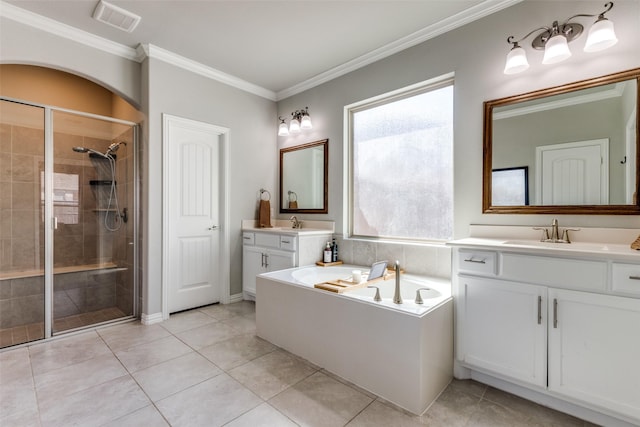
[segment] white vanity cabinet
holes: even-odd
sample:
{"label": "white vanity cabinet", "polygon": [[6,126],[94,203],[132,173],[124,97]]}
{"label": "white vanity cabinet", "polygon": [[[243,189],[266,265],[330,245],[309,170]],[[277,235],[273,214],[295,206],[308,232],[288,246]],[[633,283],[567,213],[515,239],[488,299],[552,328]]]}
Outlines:
{"label": "white vanity cabinet", "polygon": [[614,410],[619,413],[628,415],[640,422],[640,299],[580,292],[549,288],[548,293],[549,314],[549,391]]}
{"label": "white vanity cabinet", "polygon": [[456,363],[469,371],[472,378],[494,378],[497,385],[512,384],[535,392],[525,397],[559,399],[574,408],[578,406],[636,425],[640,424],[640,256],[636,261],[631,251],[622,262],[606,255],[535,251],[529,253],[524,249],[496,247],[454,247],[454,296],[456,303]]}
{"label": "white vanity cabinet", "polygon": [[474,366],[528,383],[540,386],[546,386],[547,375],[546,366],[546,305],[542,307],[546,292],[544,287],[485,278],[470,277],[460,275],[459,280],[460,294],[458,322],[458,351],[460,359],[466,364]]}
{"label": "white vanity cabinet", "polygon": [[256,287],[256,276],[263,273],[286,269],[302,265],[312,264],[316,261],[321,260],[323,248],[327,241],[331,240],[332,234],[328,232],[314,232],[296,231],[279,233],[274,231],[264,231],[244,230],[243,235],[243,269],[242,273],[243,295],[244,299],[255,299]]}

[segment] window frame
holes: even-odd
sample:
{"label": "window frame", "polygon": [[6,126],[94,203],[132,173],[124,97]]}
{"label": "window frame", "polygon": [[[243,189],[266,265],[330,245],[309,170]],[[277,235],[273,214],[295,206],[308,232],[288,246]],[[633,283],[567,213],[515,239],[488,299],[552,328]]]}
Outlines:
{"label": "window frame", "polygon": [[[343,172],[343,222],[346,226],[342,237],[349,239],[397,242],[438,243],[446,242],[446,239],[412,237],[412,238],[361,235],[354,234],[354,211],[353,207],[354,199],[354,178],[353,174],[354,168],[353,121],[354,113],[384,105],[449,86],[454,87],[454,106],[455,98],[454,71],[446,74],[395,90],[388,92],[360,101],[345,106],[343,112],[344,133]],[[452,228],[455,229],[454,216],[452,211]],[[451,174],[453,178],[453,158]],[[453,150],[454,139],[451,141]]]}

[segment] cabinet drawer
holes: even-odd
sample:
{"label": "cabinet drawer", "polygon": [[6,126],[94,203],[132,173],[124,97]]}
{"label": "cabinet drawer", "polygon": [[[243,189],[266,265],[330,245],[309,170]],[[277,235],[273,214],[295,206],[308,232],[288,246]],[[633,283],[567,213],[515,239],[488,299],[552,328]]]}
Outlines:
{"label": "cabinet drawer", "polygon": [[597,261],[563,258],[536,256],[508,253],[502,253],[501,272],[500,276],[505,279],[515,280],[523,282],[567,289],[602,291],[606,291],[607,275],[607,263],[603,261]]}
{"label": "cabinet drawer", "polygon": [[612,291],[640,296],[640,265],[634,264],[612,263]]}
{"label": "cabinet drawer", "polygon": [[277,234],[255,233],[255,245],[258,246],[277,248],[281,247],[280,246],[280,238],[281,236]]}
{"label": "cabinet drawer", "polygon": [[280,238],[280,248],[284,250],[296,251],[296,238],[293,236],[285,235],[281,235]]}
{"label": "cabinet drawer", "polygon": [[464,249],[458,251],[457,264],[459,272],[463,272],[487,275],[495,275],[497,271],[497,253],[488,251],[477,251]]}
{"label": "cabinet drawer", "polygon": [[254,245],[255,243],[255,233],[245,232],[243,232],[243,245]]}

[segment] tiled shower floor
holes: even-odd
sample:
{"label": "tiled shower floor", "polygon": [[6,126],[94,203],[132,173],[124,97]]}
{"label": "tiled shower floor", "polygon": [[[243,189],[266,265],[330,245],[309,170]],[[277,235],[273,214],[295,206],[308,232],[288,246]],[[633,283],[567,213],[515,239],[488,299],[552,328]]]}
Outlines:
{"label": "tiled shower floor", "polygon": [[485,426],[592,426],[584,421],[544,407],[474,381],[453,381],[424,415],[415,416],[398,409],[384,400],[341,379],[255,336],[254,303],[242,302],[223,306],[215,305],[174,315],[168,321],[149,326],[134,322],[101,328],[61,339],[11,350],[0,353],[0,425],[5,426],[194,426],[293,426],[405,427],[418,426],[466,427]]}
{"label": "tiled shower floor", "polygon": [[[127,317],[118,307],[112,307],[95,311],[61,318],[54,320],[54,333],[95,324],[111,320]],[[0,329],[0,348],[24,343],[41,339],[44,337],[44,326],[42,322],[17,327],[4,329]]]}

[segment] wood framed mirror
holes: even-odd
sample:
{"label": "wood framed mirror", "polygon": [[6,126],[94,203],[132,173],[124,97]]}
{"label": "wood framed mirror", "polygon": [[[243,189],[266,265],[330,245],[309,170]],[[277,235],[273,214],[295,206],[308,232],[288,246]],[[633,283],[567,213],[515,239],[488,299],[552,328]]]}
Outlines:
{"label": "wood framed mirror", "polygon": [[326,139],[279,150],[280,152],[280,213],[328,213],[328,139]]}
{"label": "wood framed mirror", "polygon": [[[491,101],[484,102],[483,169],[483,213],[522,214],[640,214],[640,205],[638,201],[640,153],[640,68],[582,81]],[[504,179],[505,174],[496,172],[507,170],[526,171],[527,175],[512,182]],[[520,197],[511,197],[509,191],[514,191],[516,195],[527,194],[527,203]],[[524,181],[527,188],[520,188]]]}

